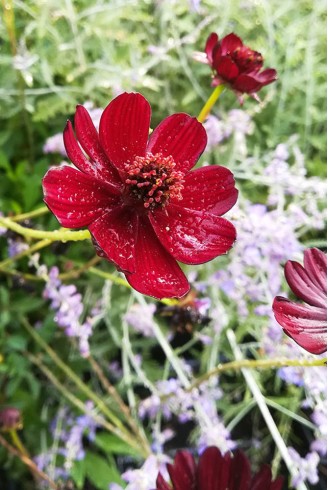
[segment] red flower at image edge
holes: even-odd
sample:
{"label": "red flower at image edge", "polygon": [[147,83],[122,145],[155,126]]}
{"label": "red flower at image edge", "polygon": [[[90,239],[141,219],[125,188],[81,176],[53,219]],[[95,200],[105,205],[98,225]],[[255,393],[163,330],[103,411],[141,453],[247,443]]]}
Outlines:
{"label": "red flower at image edge", "polygon": [[183,113],[174,114],[163,120],[148,139],[151,114],[150,104],[140,93],[124,93],[113,100],[105,109],[102,115],[98,134],[86,109],[78,105],[75,116],[75,136],[69,120],[64,132],[64,142],[68,157],[77,168],[66,166],[49,169],[43,180],[44,200],[62,226],[69,228],[88,227],[98,254],[114,263],[117,268],[124,273],[129,284],[139,292],[158,298],[183,296],[189,291],[189,284],[177,261],[189,264],[198,264],[206,262],[228,251],[235,241],[236,233],[234,226],[221,216],[235,204],[238,192],[235,188],[233,175],[228,169],[218,166],[203,167],[190,172],[204,150],[207,142],[206,130],[195,118]]}
{"label": "red flower at image edge", "polygon": [[156,490],[282,490],[283,478],[280,477],[273,481],[270,467],[266,465],[261,468],[259,472],[252,477],[251,472],[250,464],[247,458],[242,451],[237,451],[233,454],[227,453],[223,456],[217,447],[208,447],[200,457],[197,465],[193,456],[187,451],[181,451],[177,452],[173,464],[168,464],[167,469],[171,480],[171,484],[167,483],[159,473],[156,483]]}
{"label": "red flower at image edge", "polygon": [[263,64],[263,58],[261,54],[244,45],[241,39],[233,33],[231,33],[220,40],[216,33],[211,33],[206,42],[205,51],[209,65],[213,68],[214,74],[212,85],[216,86],[220,84],[225,84],[232,88],[239,95],[245,93],[250,95],[257,100],[259,100],[256,94],[262,87],[271,83],[277,80],[277,75],[276,70],[269,68],[261,71]]}
{"label": "red flower at image edge", "polygon": [[321,354],[327,350],[327,259],[326,254],[316,248],[312,248],[304,251],[304,267],[296,261],[288,261],[285,266],[285,276],[288,284],[295,295],[308,304],[300,304],[279,296],[274,299],[273,306],[273,311],[276,319],[283,328],[284,332],[303,348],[313,354]]}

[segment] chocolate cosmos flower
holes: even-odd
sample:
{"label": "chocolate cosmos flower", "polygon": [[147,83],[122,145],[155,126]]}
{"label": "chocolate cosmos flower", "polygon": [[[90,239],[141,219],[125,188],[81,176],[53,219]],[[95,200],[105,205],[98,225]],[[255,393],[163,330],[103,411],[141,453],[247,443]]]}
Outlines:
{"label": "chocolate cosmos flower", "polygon": [[278,296],[274,299],[273,306],[273,311],[276,319],[283,328],[285,333],[306,350],[313,354],[321,354],[327,350],[327,257],[323,252],[315,248],[304,251],[304,267],[299,263],[292,261],[288,261],[285,266],[285,277],[291,289],[296,296],[307,303],[305,305],[290,301],[288,299]]}
{"label": "chocolate cosmos flower", "polygon": [[208,447],[202,454],[197,465],[192,455],[187,451],[180,451],[176,454],[173,465],[169,464],[167,466],[171,481],[171,485],[166,482],[160,473],[156,482],[156,490],[267,490],[281,490],[283,483],[282,476],[272,482],[272,474],[269,466],[263,466],[259,472],[252,477],[251,472],[250,463],[242,451],[236,451],[232,456],[229,452],[223,456],[217,447]]}
{"label": "chocolate cosmos flower", "polygon": [[221,84],[225,84],[233,89],[238,95],[246,93],[258,100],[256,93],[264,86],[269,84],[277,80],[277,75],[276,70],[270,68],[261,72],[263,64],[263,58],[261,54],[244,45],[241,39],[233,33],[231,33],[220,40],[216,33],[211,33],[206,42],[205,51],[209,65],[213,68],[214,74],[212,85],[215,86]]}
{"label": "chocolate cosmos flower", "polygon": [[77,169],[67,166],[49,169],[43,180],[44,200],[62,226],[70,228],[88,227],[99,255],[114,263],[118,269],[124,273],[131,286],[142,293],[158,298],[183,296],[189,289],[188,281],[176,261],[188,264],[201,264],[227,252],[235,241],[236,235],[234,226],[221,216],[235,204],[237,196],[232,173],[224,167],[210,166],[191,171],[205,148],[207,140],[205,129],[197,120],[184,113],[175,114],[164,119],[148,139],[151,113],[149,102],[139,93],[124,93],[116,98],[107,106],[102,115],[98,134],[86,109],[78,105],[75,116],[75,136],[70,121],[64,130],[64,141],[68,156]]}

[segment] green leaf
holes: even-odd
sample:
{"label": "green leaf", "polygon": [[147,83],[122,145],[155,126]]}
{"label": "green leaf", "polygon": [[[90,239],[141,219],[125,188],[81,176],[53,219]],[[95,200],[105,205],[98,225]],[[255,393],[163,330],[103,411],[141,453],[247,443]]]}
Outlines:
{"label": "green leaf", "polygon": [[122,480],[116,466],[110,464],[102,457],[90,452],[87,452],[84,462],[85,466],[86,475],[95,486],[100,490],[108,490],[110,483],[122,483]]}
{"label": "green leaf", "polygon": [[101,449],[108,454],[114,454],[127,455],[138,456],[139,453],[135,449],[130,447],[128,444],[112,434],[106,433],[105,432],[97,435],[95,440],[95,444]]}
{"label": "green leaf", "polygon": [[86,469],[84,460],[78,461],[76,460],[70,472],[70,476],[74,481],[78,489],[82,489],[84,484]]}

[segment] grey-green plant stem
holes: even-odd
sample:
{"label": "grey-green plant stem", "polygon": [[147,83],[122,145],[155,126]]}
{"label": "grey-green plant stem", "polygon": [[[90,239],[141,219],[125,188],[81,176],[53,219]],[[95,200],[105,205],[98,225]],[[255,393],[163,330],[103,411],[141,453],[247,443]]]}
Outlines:
{"label": "grey-green plant stem", "polygon": [[97,395],[84,383],[80,379],[57,355],[55,352],[28,323],[25,318],[21,318],[21,322],[25,328],[34,339],[47,353],[55,363],[87,397],[94,401],[97,406],[108,419],[119,429],[122,439],[124,434],[129,438],[130,434],[119,418],[108,408],[101,398]]}
{"label": "grey-green plant stem", "polygon": [[[268,408],[265,399],[252,374],[248,369],[242,367],[241,371],[252,394],[255,399],[265,421],[275,443],[288,469],[289,473],[293,476],[297,476],[297,471],[290,456],[286,445],[280,433]],[[237,362],[242,360],[242,354],[237,344],[235,334],[230,328],[227,332],[227,337]],[[305,483],[301,483],[297,486],[297,490],[307,490]]]}

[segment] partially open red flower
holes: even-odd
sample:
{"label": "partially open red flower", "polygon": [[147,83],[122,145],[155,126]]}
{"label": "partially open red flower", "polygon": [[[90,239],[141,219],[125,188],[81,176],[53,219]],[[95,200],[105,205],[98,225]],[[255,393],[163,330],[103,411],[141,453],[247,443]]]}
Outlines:
{"label": "partially open red flower", "polygon": [[229,453],[222,455],[218,448],[214,447],[208,447],[200,457],[197,465],[193,456],[187,451],[181,451],[177,452],[173,464],[168,464],[167,469],[171,480],[170,484],[165,481],[161,474],[158,475],[156,483],[156,490],[282,490],[283,478],[279,476],[276,480],[272,480],[272,475],[270,467],[266,465],[261,468],[259,472],[252,477],[250,464],[245,454],[241,451],[237,451],[233,454]]}
{"label": "partially open red flower", "polygon": [[86,109],[78,105],[75,116],[75,136],[71,123],[67,123],[64,133],[64,142],[68,156],[77,169],[67,166],[49,169],[43,180],[44,200],[62,226],[72,228],[88,227],[91,234],[98,254],[112,262],[124,273],[131,286],[141,292],[158,298],[183,296],[189,289],[188,281],[176,261],[188,264],[198,264],[206,262],[228,251],[235,241],[236,235],[234,226],[221,216],[235,204],[237,196],[232,173],[224,167],[210,166],[191,171],[205,148],[207,140],[205,129],[195,118],[183,113],[174,114],[163,120],[148,139],[151,111],[148,101],[138,93],[124,93],[116,98],[107,106],[102,115],[98,134]]}
{"label": "partially open red flower", "polygon": [[285,333],[306,350],[313,354],[321,354],[327,350],[327,259],[326,254],[315,248],[305,250],[304,255],[304,267],[297,262],[292,261],[288,261],[285,266],[285,277],[291,289],[296,296],[308,304],[301,304],[290,301],[284,297],[278,296],[274,299],[273,306],[273,311],[276,319],[283,328]]}
{"label": "partially open red flower", "polygon": [[258,100],[256,93],[264,86],[269,84],[277,80],[277,75],[276,70],[270,68],[261,71],[263,64],[263,58],[261,54],[244,45],[241,39],[233,33],[231,33],[220,40],[216,33],[211,33],[208,38],[206,43],[205,50],[208,64],[212,67],[214,73],[212,85],[216,86],[220,84],[224,84],[230,87],[239,95],[246,93]]}

